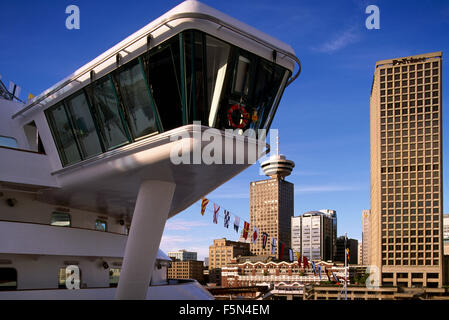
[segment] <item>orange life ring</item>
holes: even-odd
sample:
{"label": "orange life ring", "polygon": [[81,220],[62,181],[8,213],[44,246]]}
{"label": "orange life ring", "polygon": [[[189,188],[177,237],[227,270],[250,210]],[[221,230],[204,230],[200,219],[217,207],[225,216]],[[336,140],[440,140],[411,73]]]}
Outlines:
{"label": "orange life ring", "polygon": [[[235,128],[242,129],[246,127],[249,121],[249,116],[245,109],[242,105],[238,104],[233,104],[235,105],[230,106],[228,110],[228,119],[230,126],[234,127]],[[238,110],[242,116],[241,118],[241,122],[237,124],[234,122],[232,117],[233,113]]]}

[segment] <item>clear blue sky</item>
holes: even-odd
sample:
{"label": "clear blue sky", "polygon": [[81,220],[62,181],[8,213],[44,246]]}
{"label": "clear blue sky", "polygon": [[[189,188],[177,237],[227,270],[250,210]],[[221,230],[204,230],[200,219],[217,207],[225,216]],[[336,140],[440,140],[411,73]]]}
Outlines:
{"label": "clear blue sky", "polygon": [[[443,156],[445,177],[444,190],[448,189],[449,128],[448,123],[448,64],[444,54],[449,54],[449,1],[420,1],[270,1],[266,0],[248,1],[204,1],[204,2],[291,45],[301,60],[303,68],[300,77],[286,90],[272,127],[280,129],[280,150],[296,163],[294,174],[287,179],[295,184],[295,216],[310,210],[327,208],[337,210],[339,235],[347,232],[350,237],[361,239],[361,210],[370,208],[369,98],[375,62],[379,60],[443,50]],[[28,1],[4,1],[0,15],[0,72],[7,83],[12,80],[22,86],[22,98],[29,92],[40,93],[104,51],[178,4],[181,1]],[[200,258],[207,256],[207,250],[213,239],[224,237],[235,240],[239,236],[234,232],[212,224],[211,213],[201,217],[197,204],[167,222],[161,247],[165,250],[180,249],[197,250]],[[249,221],[249,181],[263,179],[255,165],[250,168],[212,193],[209,197],[240,217]],[[65,8],[71,4],[79,5],[81,13],[81,30],[66,30],[65,25]],[[380,9],[380,30],[366,30],[365,25],[365,7],[375,3]],[[443,211],[449,212],[447,201]],[[448,198],[449,194],[445,191],[444,198]]]}

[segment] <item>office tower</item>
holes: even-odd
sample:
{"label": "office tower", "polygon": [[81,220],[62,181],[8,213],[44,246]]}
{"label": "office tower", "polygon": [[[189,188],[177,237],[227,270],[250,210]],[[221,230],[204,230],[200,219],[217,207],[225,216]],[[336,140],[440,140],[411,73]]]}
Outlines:
{"label": "office tower", "polygon": [[221,267],[230,263],[232,259],[238,256],[250,255],[250,248],[248,243],[245,243],[227,240],[226,238],[219,239],[213,240],[213,245],[209,246],[209,274],[210,282],[220,283],[221,271]]}
{"label": "office tower", "polygon": [[359,241],[358,244],[358,260],[357,260],[359,265],[363,264],[362,252],[363,250],[362,251],[363,244],[362,246],[362,241]]}
{"label": "office tower", "polygon": [[409,287],[441,287],[444,281],[443,272],[442,176],[442,93],[442,52],[437,52],[409,57],[385,60],[376,63],[371,93],[371,174],[370,263],[379,266],[382,284]]}
{"label": "office tower", "polygon": [[337,230],[337,215],[336,210],[324,209],[318,211],[325,213],[328,217],[332,219],[332,246],[333,246],[332,250],[332,254],[331,259],[333,259],[336,251]]}
{"label": "office tower", "polygon": [[369,265],[370,263],[369,259],[370,255],[369,250],[370,242],[370,232],[369,234],[370,226],[370,210],[362,210],[362,246],[361,261],[359,261],[360,264],[365,265]]}
{"label": "office tower", "polygon": [[[337,238],[337,249],[335,261],[337,262],[344,263],[345,261],[345,248],[349,249],[349,259],[348,264],[355,265],[359,264],[358,259],[358,240],[354,239],[346,238],[345,236],[341,236]],[[345,242],[346,239],[346,244]]]}
{"label": "office tower", "polygon": [[[262,245],[262,241],[258,240],[255,244],[251,243],[251,253],[258,255],[270,255],[278,259],[288,259],[288,249],[291,245],[291,218],[294,212],[294,185],[284,179],[291,173],[294,166],[294,162],[286,159],[284,155],[274,155],[261,164],[263,171],[270,179],[259,181],[250,182],[250,223],[252,232],[254,227],[258,227],[260,236],[264,232],[268,234],[267,244],[264,250]],[[277,244],[274,255],[271,254],[271,238],[276,238]],[[285,248],[283,257],[280,257],[280,249],[282,242]]]}
{"label": "office tower", "polygon": [[292,217],[292,249],[311,260],[321,260],[325,261],[332,260],[335,254],[333,242],[335,228],[334,223],[336,219],[336,213],[333,209],[332,214],[321,212],[323,211],[310,211],[296,217]]}
{"label": "office tower", "polygon": [[197,260],[197,252],[190,252],[183,249],[184,250],[181,250],[170,252],[169,251],[167,255],[171,258],[174,258],[175,260],[184,261],[193,260]]}
{"label": "office tower", "polygon": [[449,255],[449,214],[444,214],[443,217],[443,246],[444,255]]}

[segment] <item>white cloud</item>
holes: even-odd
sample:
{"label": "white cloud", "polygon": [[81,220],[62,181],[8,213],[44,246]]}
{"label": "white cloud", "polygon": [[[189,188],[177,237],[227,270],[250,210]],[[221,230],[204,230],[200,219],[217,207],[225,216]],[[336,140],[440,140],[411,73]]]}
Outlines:
{"label": "white cloud", "polygon": [[332,53],[341,49],[347,46],[352,43],[357,42],[360,38],[360,34],[356,30],[356,28],[352,27],[351,28],[336,36],[332,39],[324,43],[317,47],[312,48],[314,51],[326,53]]}
{"label": "white cloud", "polygon": [[307,186],[299,186],[295,185],[295,194],[306,193],[312,193],[331,192],[352,191],[358,190],[362,190],[363,188],[364,187],[353,185],[329,185]]}
{"label": "white cloud", "polygon": [[167,230],[187,231],[192,229],[195,228],[207,226],[209,225],[208,223],[199,221],[195,221],[181,220],[182,219],[176,220],[171,219],[167,221],[165,228]]}

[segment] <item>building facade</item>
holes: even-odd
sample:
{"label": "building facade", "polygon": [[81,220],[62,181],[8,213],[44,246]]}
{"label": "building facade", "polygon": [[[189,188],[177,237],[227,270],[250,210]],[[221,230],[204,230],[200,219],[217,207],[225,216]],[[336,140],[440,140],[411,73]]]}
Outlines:
{"label": "building facade", "polygon": [[285,249],[284,257],[280,257],[280,243],[284,243],[286,247],[290,247],[291,221],[294,210],[294,185],[280,177],[274,177],[266,180],[251,182],[250,187],[250,218],[251,232],[255,226],[259,229],[259,236],[265,231],[268,235],[267,245],[264,250],[261,240],[254,244],[251,243],[251,252],[256,255],[271,255],[271,239],[276,238],[277,245],[273,256],[280,260],[288,258],[288,253]]}
{"label": "building facade", "polygon": [[370,227],[369,229],[370,215],[371,211],[369,210],[362,210],[362,247],[361,260],[358,262],[364,265],[369,265],[370,263],[369,259],[370,255],[369,250],[370,245],[369,241],[370,237]]}
{"label": "building facade", "polygon": [[442,177],[442,77],[442,52],[436,52],[409,57],[385,60],[376,63],[370,101],[371,135],[371,177],[370,262],[380,268],[382,285],[440,287],[444,284],[443,269]]}
{"label": "building facade", "polygon": [[[336,232],[336,212],[333,210],[327,210],[332,211],[331,213],[320,211],[311,211],[296,217],[291,217],[292,231],[291,238],[293,251],[299,252],[310,260],[322,260],[327,261],[333,259],[335,254],[334,245],[334,236]],[[336,248],[336,240],[335,242],[335,250]]]}
{"label": "building facade", "polygon": [[337,262],[344,263],[345,261],[345,248],[349,249],[349,259],[348,264],[355,265],[359,264],[358,259],[358,240],[349,238],[345,239],[347,237],[343,236],[341,236],[337,238],[337,250],[335,260]]}
{"label": "building facade", "polygon": [[203,261],[186,260],[182,261],[178,260],[171,262],[170,266],[168,269],[168,279],[194,279],[201,283],[204,283],[203,265]]}
{"label": "building facade", "polygon": [[224,238],[220,239],[213,240],[213,245],[209,247],[209,282],[220,284],[221,268],[226,265],[230,263],[232,259],[238,256],[245,256],[250,254],[250,245],[247,243],[232,241],[231,241]]}
{"label": "building facade", "polygon": [[443,249],[444,255],[449,255],[449,214],[444,214],[443,219]]}
{"label": "building facade", "polygon": [[167,254],[170,258],[181,261],[193,260],[197,260],[197,252],[190,252],[183,249],[184,250],[181,250],[170,252]]}

